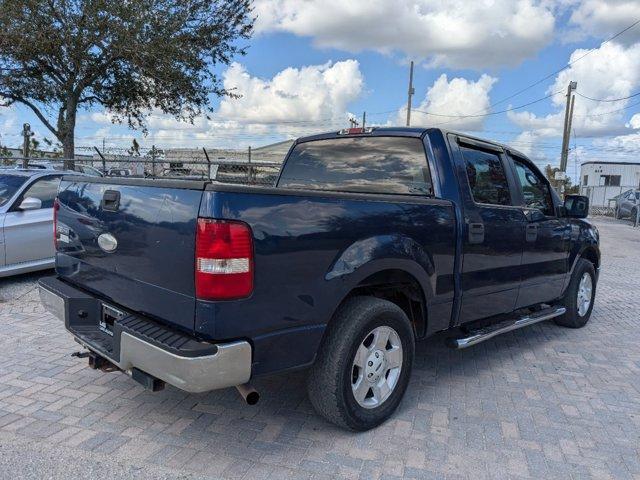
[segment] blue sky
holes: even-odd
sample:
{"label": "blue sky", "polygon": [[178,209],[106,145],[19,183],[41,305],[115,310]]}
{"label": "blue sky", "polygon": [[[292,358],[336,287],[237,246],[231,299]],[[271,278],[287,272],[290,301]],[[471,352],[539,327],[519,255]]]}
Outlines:
{"label": "blue sky", "polygon": [[[241,99],[211,99],[214,110],[211,120],[199,118],[194,125],[181,124],[157,111],[149,115],[149,137],[111,123],[109,113],[100,108],[80,113],[75,142],[80,149],[93,146],[128,147],[134,137],[145,147],[255,147],[287,138],[346,126],[349,115],[360,117],[366,110],[369,124],[403,124],[410,59],[416,61],[413,125],[441,125],[509,143],[532,157],[540,165],[559,163],[564,92],[509,113],[468,118],[464,115],[482,115],[519,106],[565,90],[569,80],[578,80],[578,93],[599,101],[577,96],[569,174],[575,164],[590,160],[640,161],[640,104],[640,96],[624,99],[640,92],[640,23],[613,40],[607,40],[640,18],[640,2],[621,0],[454,0],[447,2],[439,0],[355,0],[255,0],[254,5],[258,20],[246,56],[237,58],[230,67],[215,67],[227,87],[238,89]],[[19,145],[21,124],[29,121],[38,137],[53,137],[26,108],[0,109],[0,142],[10,146]],[[569,67],[499,105],[493,105],[574,61]]]}

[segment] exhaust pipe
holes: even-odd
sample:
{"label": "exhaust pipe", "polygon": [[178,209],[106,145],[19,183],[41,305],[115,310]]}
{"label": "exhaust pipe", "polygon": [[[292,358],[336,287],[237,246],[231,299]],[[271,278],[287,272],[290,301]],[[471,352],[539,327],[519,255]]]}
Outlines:
{"label": "exhaust pipe", "polygon": [[248,383],[246,383],[241,385],[237,385],[236,388],[238,392],[242,397],[248,405],[256,405],[260,398],[259,393]]}

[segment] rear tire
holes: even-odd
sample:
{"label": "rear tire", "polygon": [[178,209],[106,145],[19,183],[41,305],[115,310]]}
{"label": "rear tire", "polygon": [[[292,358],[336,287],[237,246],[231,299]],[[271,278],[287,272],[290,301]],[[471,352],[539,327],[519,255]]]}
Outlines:
{"label": "rear tire", "polygon": [[631,210],[631,214],[630,219],[633,224],[635,224],[635,221],[637,217],[637,207],[635,207]]}
{"label": "rear tire", "polygon": [[317,412],[336,425],[353,430],[362,431],[376,427],[391,416],[401,401],[408,385],[414,357],[415,341],[412,325],[402,309],[392,302],[373,297],[354,297],[345,303],[330,322],[308,379],[308,392],[310,400]]}
{"label": "rear tire", "polygon": [[562,316],[556,319],[555,323],[561,326],[572,328],[580,328],[586,325],[590,318],[592,312],[596,290],[596,279],[594,266],[590,261],[580,258],[578,260],[565,295],[563,302],[567,312]]}

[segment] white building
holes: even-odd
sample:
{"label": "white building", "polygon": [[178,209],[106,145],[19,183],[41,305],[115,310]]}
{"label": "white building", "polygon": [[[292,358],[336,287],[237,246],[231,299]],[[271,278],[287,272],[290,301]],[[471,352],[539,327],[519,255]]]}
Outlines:
{"label": "white building", "polygon": [[581,165],[580,187],[580,193],[589,197],[591,205],[595,207],[612,207],[616,197],[625,192],[631,189],[640,189],[640,158],[639,163],[625,162],[600,162],[592,161],[586,162]]}

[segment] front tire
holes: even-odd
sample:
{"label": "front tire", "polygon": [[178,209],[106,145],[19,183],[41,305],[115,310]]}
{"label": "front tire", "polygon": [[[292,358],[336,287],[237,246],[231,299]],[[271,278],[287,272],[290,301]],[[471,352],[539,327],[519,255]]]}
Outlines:
{"label": "front tire", "polygon": [[563,316],[556,319],[555,323],[561,326],[572,328],[580,328],[586,325],[590,318],[592,312],[596,290],[596,278],[594,265],[590,262],[580,257],[575,268],[568,288],[564,298],[564,305],[567,311]]}
{"label": "front tire", "polygon": [[408,385],[414,357],[415,341],[412,325],[402,309],[392,302],[372,297],[354,297],[345,303],[330,322],[308,379],[308,392],[310,400],[316,411],[332,423],[348,429],[362,431],[373,428],[388,419],[399,405]]}

